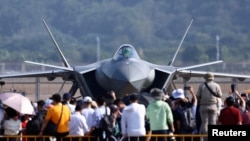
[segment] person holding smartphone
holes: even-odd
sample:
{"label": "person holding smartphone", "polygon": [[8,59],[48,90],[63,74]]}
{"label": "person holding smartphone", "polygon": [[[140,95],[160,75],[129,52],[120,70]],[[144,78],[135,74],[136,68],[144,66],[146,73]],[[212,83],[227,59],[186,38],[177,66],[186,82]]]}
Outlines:
{"label": "person holding smartphone", "polygon": [[232,84],[231,86],[231,90],[229,92],[229,96],[233,97],[235,101],[234,103],[234,107],[238,108],[241,112],[244,112],[246,109],[246,102],[243,97],[242,97],[238,91],[235,87],[233,88]]}

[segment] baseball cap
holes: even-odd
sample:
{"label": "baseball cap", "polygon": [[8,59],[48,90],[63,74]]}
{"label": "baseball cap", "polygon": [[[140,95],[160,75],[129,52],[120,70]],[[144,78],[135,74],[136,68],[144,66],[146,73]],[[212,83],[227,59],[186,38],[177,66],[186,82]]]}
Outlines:
{"label": "baseball cap", "polygon": [[86,96],[85,98],[84,96],[83,102],[88,102],[88,103],[92,102],[92,98],[88,96]]}
{"label": "baseball cap", "polygon": [[65,100],[69,100],[71,98],[71,94],[69,93],[64,93],[63,96],[64,101]]}

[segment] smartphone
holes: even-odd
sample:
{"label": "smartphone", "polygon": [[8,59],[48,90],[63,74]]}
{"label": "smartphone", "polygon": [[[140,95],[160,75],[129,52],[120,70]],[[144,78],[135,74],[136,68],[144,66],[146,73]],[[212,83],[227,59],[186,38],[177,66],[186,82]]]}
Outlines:
{"label": "smartphone", "polygon": [[167,90],[168,89],[164,88],[163,89],[164,94],[167,94]]}
{"label": "smartphone", "polygon": [[235,84],[231,84],[231,91],[234,92],[235,92]]}
{"label": "smartphone", "polygon": [[190,86],[186,86],[185,85],[184,90],[190,90]]}
{"label": "smartphone", "polygon": [[246,93],[241,93],[242,98],[243,97],[246,97],[247,96]]}

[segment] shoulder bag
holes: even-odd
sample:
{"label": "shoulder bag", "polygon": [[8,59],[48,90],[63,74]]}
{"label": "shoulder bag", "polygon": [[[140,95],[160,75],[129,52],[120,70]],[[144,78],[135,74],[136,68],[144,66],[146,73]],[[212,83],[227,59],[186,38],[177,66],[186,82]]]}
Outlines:
{"label": "shoulder bag", "polygon": [[59,120],[57,124],[53,123],[52,120],[50,120],[44,130],[43,135],[52,135],[52,136],[56,134],[58,128],[58,124],[60,123],[63,111],[63,104],[62,107],[61,114]]}
{"label": "shoulder bag", "polygon": [[213,96],[220,98],[216,93],[212,91],[206,82],[204,83],[207,88]]}

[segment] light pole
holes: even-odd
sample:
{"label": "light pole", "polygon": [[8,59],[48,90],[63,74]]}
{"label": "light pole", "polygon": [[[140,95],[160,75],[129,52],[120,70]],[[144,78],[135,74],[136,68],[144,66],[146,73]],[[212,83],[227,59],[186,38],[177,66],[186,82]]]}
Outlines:
{"label": "light pole", "polygon": [[101,60],[100,59],[100,41],[99,36],[96,37],[97,43],[97,61]]}
{"label": "light pole", "polygon": [[219,42],[220,38],[219,35],[216,35],[216,50],[217,48],[216,59],[219,60],[220,59],[220,55]]}

